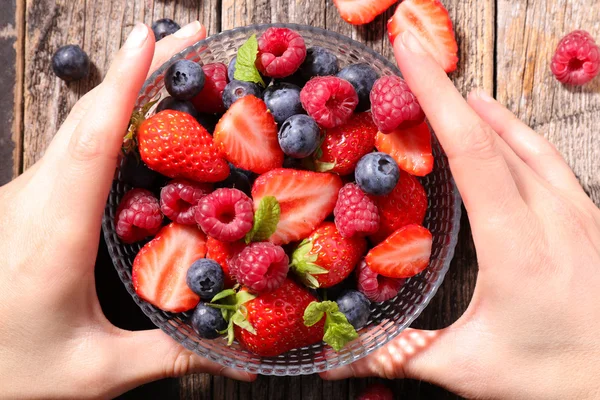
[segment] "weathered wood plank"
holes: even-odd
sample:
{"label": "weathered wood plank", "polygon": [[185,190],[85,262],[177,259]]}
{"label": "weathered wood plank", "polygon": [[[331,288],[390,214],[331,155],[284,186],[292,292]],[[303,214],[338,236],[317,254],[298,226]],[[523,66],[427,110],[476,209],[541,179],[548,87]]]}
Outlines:
{"label": "weathered wood plank", "polygon": [[584,29],[600,40],[600,3],[595,0],[570,1],[566,0],[545,1],[539,0],[498,0],[497,88],[496,97],[526,123],[553,142],[564,156],[596,203],[600,204],[600,142],[594,140],[600,123],[600,78],[584,87],[576,88],[565,87],[553,77],[549,65],[559,39],[575,29]]}

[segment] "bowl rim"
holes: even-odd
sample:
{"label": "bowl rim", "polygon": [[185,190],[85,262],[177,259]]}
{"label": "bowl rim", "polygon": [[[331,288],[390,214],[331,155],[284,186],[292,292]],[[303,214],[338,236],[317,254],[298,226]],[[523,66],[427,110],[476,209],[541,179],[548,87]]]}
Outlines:
{"label": "bowl rim", "polygon": [[[139,298],[131,286],[120,272],[115,262],[119,257],[112,245],[111,234],[108,229],[111,216],[108,201],[103,216],[103,233],[112,262],[120,279],[128,292],[145,315],[160,329],[181,345],[194,353],[228,367],[252,373],[277,376],[289,376],[306,375],[341,367],[347,365],[367,356],[391,341],[414,322],[428,305],[439,289],[448,271],[455,254],[460,228],[460,224],[462,213],[462,199],[452,176],[450,180],[454,205],[452,209],[453,220],[451,226],[451,233],[445,259],[434,281],[430,282],[431,288],[430,292],[424,296],[422,301],[401,325],[397,325],[395,330],[387,335],[388,341],[378,341],[367,348],[359,355],[352,354],[348,357],[339,360],[332,367],[327,361],[323,368],[313,367],[310,372],[301,366],[299,374],[291,373],[286,369],[282,371],[274,364],[269,364],[270,371],[264,373],[262,363],[252,368],[250,363],[241,363],[237,360],[226,355],[215,356],[210,348],[194,342],[196,346],[204,348],[206,354],[199,354],[189,340],[178,340],[158,321],[144,301]],[[321,28],[306,25],[289,23],[269,23],[267,24],[254,24],[223,31],[208,37],[175,54],[146,79],[143,86],[138,95],[139,100],[146,92],[148,86],[154,84],[157,79],[175,61],[184,58],[189,54],[210,43],[221,40],[225,37],[264,30],[273,27],[279,27],[302,31],[309,31],[318,34],[331,37],[354,48],[368,53],[383,64],[397,75],[402,76],[400,71],[396,65],[382,55],[366,45],[342,34]],[[439,143],[433,130],[432,139]]]}

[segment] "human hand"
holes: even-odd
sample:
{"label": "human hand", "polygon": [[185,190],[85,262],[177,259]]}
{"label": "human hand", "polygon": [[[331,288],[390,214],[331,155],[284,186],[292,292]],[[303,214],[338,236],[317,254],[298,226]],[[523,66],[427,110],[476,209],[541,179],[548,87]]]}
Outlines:
{"label": "human hand", "polygon": [[148,381],[195,372],[207,372],[250,381],[250,374],[229,369],[195,355],[182,347],[161,331],[128,332],[113,326],[103,315],[95,292],[94,269],[104,207],[112,182],[119,152],[137,96],[148,74],[156,69],[173,55],[205,37],[206,31],[197,20],[156,44],[150,29],[142,24],[136,25],[114,60],[103,82],[77,103],[59,130],[43,158],[20,177],[0,189],[0,251],[4,260],[0,269],[0,369],[2,395],[12,398],[111,398],[131,388]]}
{"label": "human hand", "polygon": [[448,157],[452,172],[468,213],[478,257],[479,273],[472,301],[464,315],[450,327],[437,331],[406,330],[389,344],[354,364],[321,374],[326,379],[372,376],[426,380],[470,398],[496,398],[583,399],[600,397],[600,341],[600,211],[585,193],[567,164],[552,145],[518,120],[514,115],[482,91],[473,92],[466,103],[441,68],[424,51],[412,35],[406,33],[394,45],[396,58],[404,77],[421,104]]}

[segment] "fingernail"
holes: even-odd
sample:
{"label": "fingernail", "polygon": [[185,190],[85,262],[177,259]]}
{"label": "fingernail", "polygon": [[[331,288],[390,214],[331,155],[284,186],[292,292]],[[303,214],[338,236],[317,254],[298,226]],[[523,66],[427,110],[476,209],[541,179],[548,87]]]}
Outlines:
{"label": "fingernail", "polygon": [[478,89],[477,92],[477,96],[481,99],[487,102],[494,102],[495,100],[488,94],[483,90],[482,89]]}
{"label": "fingernail", "polygon": [[142,23],[136,23],[136,24],[130,33],[123,47],[131,49],[138,48],[142,46],[146,40],[148,36],[148,30],[147,26]]}
{"label": "fingernail", "polygon": [[411,33],[408,30],[403,33],[402,34],[402,42],[407,49],[414,53],[419,54],[425,54],[426,52],[425,51],[416,37]]}
{"label": "fingernail", "polygon": [[198,21],[194,21],[186,25],[174,33],[174,36],[178,38],[186,38],[190,37],[194,35],[200,30],[202,26],[200,22]]}

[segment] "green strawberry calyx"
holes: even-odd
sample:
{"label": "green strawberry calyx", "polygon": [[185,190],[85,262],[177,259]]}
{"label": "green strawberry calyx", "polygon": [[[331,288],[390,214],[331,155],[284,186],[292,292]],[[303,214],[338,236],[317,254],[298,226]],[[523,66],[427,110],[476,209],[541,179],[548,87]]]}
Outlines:
{"label": "green strawberry calyx", "polygon": [[313,247],[313,240],[319,236],[315,235],[312,238],[306,239],[301,242],[292,255],[292,261],[289,268],[300,278],[305,285],[311,288],[316,289],[320,287],[320,284],[314,275],[318,275],[329,274],[328,270],[318,265],[318,254],[311,254]]}
{"label": "green strawberry calyx", "polygon": [[233,289],[226,289],[215,295],[208,305],[215,308],[220,309],[223,317],[228,323],[228,327],[223,331],[218,333],[227,334],[228,345],[232,344],[235,338],[234,333],[234,324],[248,331],[253,334],[257,334],[254,328],[247,318],[247,311],[244,304],[256,298],[256,296],[246,291],[239,290],[240,286],[236,285]]}
{"label": "green strawberry calyx", "polygon": [[253,226],[250,232],[247,233],[245,237],[245,243],[250,244],[251,242],[264,241],[268,240],[276,230],[279,222],[281,209],[279,203],[275,197],[271,196],[266,196],[261,200],[257,209],[254,215],[254,219]]}
{"label": "green strawberry calyx", "polygon": [[128,129],[123,139],[122,150],[124,154],[128,154],[136,151],[137,147],[137,131],[142,122],[145,120],[148,113],[153,106],[157,103],[160,98],[149,102],[138,109],[133,111]]}
{"label": "green strawberry calyx", "polygon": [[235,66],[234,78],[237,80],[255,83],[263,86],[261,87],[267,87],[261,76],[256,66],[256,62],[258,54],[258,43],[256,35],[252,35],[238,50]]}
{"label": "green strawberry calyx", "polygon": [[310,327],[319,322],[325,315],[325,320],[323,341],[332,347],[336,351],[340,351],[348,343],[358,338],[358,334],[355,329],[348,321],[345,315],[339,311],[338,304],[332,301],[315,302],[313,301],[306,307],[303,318],[305,326]]}
{"label": "green strawberry calyx", "polygon": [[310,166],[309,166],[311,170],[318,172],[326,172],[334,169],[337,163],[336,162],[330,163],[332,162],[324,162],[319,160],[323,157],[322,146],[326,137],[326,131],[325,134],[321,137],[319,145],[313,154],[313,161]]}

